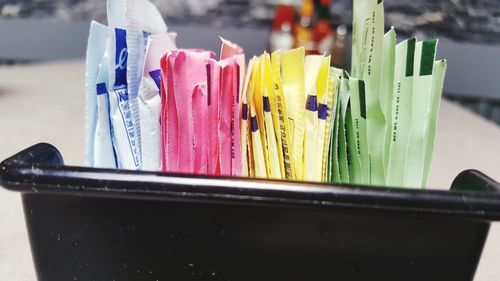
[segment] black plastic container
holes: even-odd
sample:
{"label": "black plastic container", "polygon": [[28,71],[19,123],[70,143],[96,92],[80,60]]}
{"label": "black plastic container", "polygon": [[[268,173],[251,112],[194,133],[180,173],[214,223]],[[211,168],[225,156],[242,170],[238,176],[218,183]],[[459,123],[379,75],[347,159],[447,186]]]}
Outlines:
{"label": "black plastic container", "polygon": [[450,191],[412,190],[225,178],[206,177],[64,166],[62,158],[56,148],[47,144],[38,144],[0,163],[0,184],[8,189],[21,192],[34,262],[39,281],[93,280],[97,281],[154,280],[361,280],[412,281],[436,280],[472,281],[491,221],[500,219],[500,185],[477,171],[467,171],[457,176]]}

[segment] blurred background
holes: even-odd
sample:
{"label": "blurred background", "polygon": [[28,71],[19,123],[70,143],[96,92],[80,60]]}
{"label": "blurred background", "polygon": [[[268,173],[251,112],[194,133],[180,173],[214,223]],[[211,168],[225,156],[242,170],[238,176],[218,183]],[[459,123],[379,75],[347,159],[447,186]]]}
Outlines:
{"label": "blurred background", "polygon": [[[256,55],[266,48],[270,50],[278,48],[284,49],[302,45],[310,52],[333,52],[335,56],[332,63],[336,66],[348,68],[350,50],[351,0],[177,0],[152,0],[165,17],[170,30],[179,32],[178,43],[179,47],[200,47],[217,50],[219,46],[218,34],[243,45],[248,55]],[[500,124],[500,93],[497,82],[500,77],[500,0],[385,0],[386,27],[396,26],[400,39],[416,36],[420,39],[439,37],[438,57],[448,59],[449,65],[444,93],[446,97],[461,104],[495,123]],[[15,64],[60,59],[84,58],[89,23],[91,19],[106,23],[106,0],[26,0],[22,1],[2,0],[0,4],[0,64]]]}

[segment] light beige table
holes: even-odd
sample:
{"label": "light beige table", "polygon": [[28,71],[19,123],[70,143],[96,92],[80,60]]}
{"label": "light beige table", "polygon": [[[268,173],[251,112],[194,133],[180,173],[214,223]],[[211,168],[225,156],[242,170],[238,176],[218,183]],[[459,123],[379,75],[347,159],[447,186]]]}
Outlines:
{"label": "light beige table", "polygon": [[[34,65],[6,66],[0,67],[0,160],[33,144],[40,142],[48,142],[55,145],[61,152],[65,159],[65,164],[82,165],[84,156],[84,65],[82,61],[67,61]],[[481,170],[500,182],[500,128],[452,103],[443,101],[440,114],[435,155],[429,182],[429,187],[445,189],[449,187],[453,178],[462,170],[472,168]],[[0,281],[35,281],[35,277],[24,220],[20,196],[0,189]],[[493,281],[500,280],[500,224],[493,224],[475,280],[480,281]]]}

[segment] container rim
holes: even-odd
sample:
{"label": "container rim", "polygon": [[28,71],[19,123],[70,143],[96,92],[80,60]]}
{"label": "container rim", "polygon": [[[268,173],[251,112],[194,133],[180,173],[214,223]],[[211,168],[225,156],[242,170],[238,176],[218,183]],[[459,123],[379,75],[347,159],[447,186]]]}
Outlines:
{"label": "container rim", "polygon": [[500,184],[478,171],[468,170],[461,173],[455,178],[450,191],[394,188],[336,184],[299,182],[229,177],[201,176],[153,172],[65,166],[61,154],[53,145],[41,143],[24,150],[0,163],[0,185],[10,190],[28,194],[46,194],[113,198],[139,200],[182,201],[213,203],[267,205],[290,207],[298,207],[357,210],[361,211],[425,215],[432,215],[476,219],[487,221],[500,220]]}

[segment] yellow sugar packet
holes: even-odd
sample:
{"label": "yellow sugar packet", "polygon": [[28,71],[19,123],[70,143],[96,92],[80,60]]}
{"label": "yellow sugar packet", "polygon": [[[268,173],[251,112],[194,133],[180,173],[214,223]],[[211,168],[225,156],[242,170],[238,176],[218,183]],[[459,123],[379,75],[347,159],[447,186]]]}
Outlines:
{"label": "yellow sugar packet", "polygon": [[[268,178],[275,179],[283,179],[281,160],[278,153],[277,139],[276,137],[271,107],[271,102],[269,97],[269,93],[273,93],[272,84],[272,79],[270,69],[270,58],[268,53],[264,52],[260,58],[260,92],[262,95],[262,114],[263,126],[261,134],[266,140],[267,148],[264,148],[265,157],[267,166]],[[265,66],[269,63],[269,67]]]}
{"label": "yellow sugar packet", "polygon": [[286,109],[288,114],[289,126],[289,130],[291,135],[292,155],[292,160],[295,178],[297,180],[302,180],[303,172],[303,155],[305,123],[305,101],[304,78],[304,60],[305,52],[304,48],[298,48],[283,52],[282,57],[282,85],[285,98]]}
{"label": "yellow sugar packet", "polygon": [[318,149],[317,145],[318,135],[318,105],[316,84],[324,56],[318,55],[307,55],[304,63],[305,91],[307,97],[305,108],[305,129],[303,155],[303,173],[302,180],[307,181],[318,181],[315,177],[317,168],[318,157]]}
{"label": "yellow sugar packet", "polygon": [[256,114],[254,102],[252,100],[252,106],[250,106],[250,113],[251,118],[250,120],[252,135],[251,139],[252,139],[253,164],[254,173],[254,177],[259,178],[267,178],[266,164],[265,161],[262,142],[261,140],[261,136],[257,119]]}
{"label": "yellow sugar packet", "polygon": [[259,70],[260,66],[258,57],[254,57],[253,62],[252,74],[251,78],[247,97],[249,101],[250,122],[249,122],[251,133],[250,137],[251,141],[251,149],[250,147],[252,161],[251,164],[252,169],[251,174],[252,177],[261,178],[267,178],[266,164],[264,155],[262,139],[261,138],[261,133],[259,129],[259,122],[258,122],[256,106],[254,95],[259,82],[260,82],[259,75]]}
{"label": "yellow sugar packet", "polygon": [[276,95],[274,87],[274,79],[272,69],[271,61],[271,57],[266,51],[261,59],[263,63],[264,68],[265,80],[265,87],[268,98],[269,107],[271,114],[275,140],[276,140],[276,151],[278,158],[278,164],[280,169],[281,179],[286,179],[282,146],[281,130],[276,99]]}
{"label": "yellow sugar packet", "polygon": [[[322,60],[316,83],[316,90],[318,102],[318,111],[317,118],[318,122],[316,144],[317,149],[315,174],[314,176],[316,181],[323,181],[326,170],[326,162],[327,162],[325,150],[328,146],[328,141],[326,137],[327,126],[329,128],[329,124],[327,125],[327,117],[329,109],[328,105],[330,97],[329,85],[330,83],[329,76],[331,56],[325,56]],[[333,94],[333,90],[332,88],[331,94]]]}
{"label": "yellow sugar packet", "polygon": [[242,166],[242,176],[246,177],[250,176],[250,169],[251,165],[249,165],[249,133],[250,135],[249,126],[249,117],[247,93],[249,86],[252,71],[253,63],[253,59],[251,59],[249,63],[247,72],[245,78],[241,98],[242,107],[241,112],[241,123],[240,128],[241,128],[240,132],[241,138],[241,150],[242,158],[241,156]]}
{"label": "yellow sugar packet", "polygon": [[[277,50],[271,54],[271,69],[274,91],[275,92],[270,92],[272,96],[271,101],[271,108],[273,115],[278,144],[279,154],[282,161],[283,167],[282,173],[285,177],[285,179],[294,179],[294,176],[292,166],[291,140],[288,122],[288,118],[285,104],[285,100],[281,80],[281,51]],[[277,110],[275,114],[273,110]]]}

